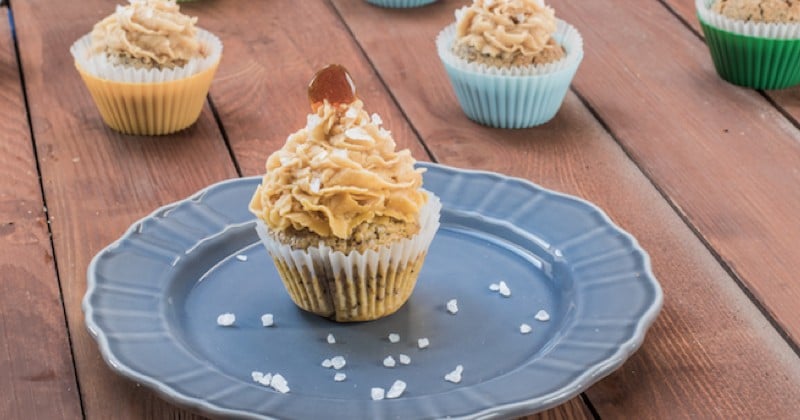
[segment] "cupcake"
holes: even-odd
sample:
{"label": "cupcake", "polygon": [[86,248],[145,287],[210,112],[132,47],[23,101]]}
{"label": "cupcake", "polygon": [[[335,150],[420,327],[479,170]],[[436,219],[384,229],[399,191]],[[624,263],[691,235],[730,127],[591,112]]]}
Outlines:
{"label": "cupcake", "polygon": [[737,85],[759,89],[780,89],[800,84],[800,3],[774,0],[696,0],[698,17],[717,72],[723,79]]}
{"label": "cupcake", "polygon": [[332,65],[320,71],[309,86],[309,97],[312,107],[305,126],[288,137],[284,146],[267,159],[265,176],[253,195],[248,209],[257,217],[256,230],[274,262],[290,298],[302,309],[341,322],[374,320],[394,313],[407,301],[412,292],[429,246],[438,227],[440,203],[437,197],[422,188],[422,170],[414,167],[415,161],[408,150],[396,151],[391,133],[382,127],[382,121],[377,114],[369,115],[355,94],[351,78],[342,66]]}
{"label": "cupcake", "polygon": [[542,124],[552,119],[559,109],[583,56],[583,40],[575,28],[556,17],[553,9],[536,0],[474,0],[472,4],[456,11],[456,22],[445,28],[436,39],[437,49],[464,112],[470,119],[488,126],[504,128],[524,128]]}
{"label": "cupcake", "polygon": [[433,3],[436,0],[365,0],[369,3],[380,7],[389,8],[410,8],[419,7]]}
{"label": "cupcake", "polygon": [[218,38],[206,31],[196,27],[197,18],[182,14],[175,0],[130,0],[130,4],[117,7],[116,11],[95,25],[91,33],[84,36],[72,45],[71,50],[77,68],[96,104],[104,121],[113,129],[127,134],[152,135],[168,134],[188,127],[198,119],[214,74],[221,58],[222,45]]}

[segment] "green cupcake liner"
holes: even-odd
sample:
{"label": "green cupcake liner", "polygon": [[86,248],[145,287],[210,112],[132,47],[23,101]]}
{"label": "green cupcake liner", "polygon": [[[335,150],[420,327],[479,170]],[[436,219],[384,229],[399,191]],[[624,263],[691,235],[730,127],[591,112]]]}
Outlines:
{"label": "green cupcake liner", "polygon": [[781,89],[800,84],[800,40],[790,39],[772,39],[741,35],[725,31],[712,26],[707,23],[698,15],[699,20],[717,72],[724,80],[737,85],[757,89]]}

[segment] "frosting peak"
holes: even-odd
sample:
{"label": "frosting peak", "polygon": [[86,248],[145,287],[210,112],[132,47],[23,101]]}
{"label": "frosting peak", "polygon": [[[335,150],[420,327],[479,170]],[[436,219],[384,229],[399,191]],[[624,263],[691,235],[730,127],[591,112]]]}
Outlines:
{"label": "frosting peak", "polygon": [[396,146],[390,132],[382,128],[380,117],[374,114],[370,118],[359,99],[348,105],[331,105],[327,100],[313,113],[307,116],[307,126],[289,136],[284,146],[269,157],[266,164],[267,171],[250,204],[250,210],[274,230],[281,231],[291,228],[298,230],[307,229],[322,237],[348,238],[359,224],[399,221],[414,225],[420,208],[428,198],[420,189],[422,183],[421,170],[414,169],[414,160],[408,149],[395,152]]}
{"label": "frosting peak", "polygon": [[202,57],[207,54],[203,45],[197,40],[195,25],[197,18],[181,14],[175,0],[131,0],[128,6],[117,6],[116,12],[96,24],[91,34],[93,53],[105,53],[113,62],[140,67],[172,68],[184,66],[191,58]]}
{"label": "frosting peak", "polygon": [[543,62],[553,61],[563,56],[563,51],[551,38],[557,27],[554,9],[547,6],[540,0],[474,0],[473,4],[457,11],[456,38],[453,49],[458,54],[464,56],[483,56],[468,58],[479,59],[516,65],[539,64],[541,54],[548,56]]}

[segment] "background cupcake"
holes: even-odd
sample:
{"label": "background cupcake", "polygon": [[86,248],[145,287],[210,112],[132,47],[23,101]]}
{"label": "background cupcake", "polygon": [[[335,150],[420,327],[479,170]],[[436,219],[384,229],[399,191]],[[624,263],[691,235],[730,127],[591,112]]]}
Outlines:
{"label": "background cupcake", "polygon": [[473,4],[456,11],[456,22],[442,30],[436,41],[438,51],[463,110],[470,119],[489,126],[504,128],[520,128],[540,125],[552,119],[558,111],[583,56],[583,41],[577,29],[555,17],[553,9],[536,0],[474,0]]}
{"label": "background cupcake", "polygon": [[438,226],[440,202],[432,193],[422,190],[422,171],[414,168],[415,162],[408,149],[397,152],[390,132],[381,127],[381,118],[364,111],[362,102],[351,95],[341,95],[342,90],[351,91],[352,81],[340,66],[334,66],[320,72],[316,79],[329,84],[320,90],[328,95],[318,101],[311,99],[314,111],[307,116],[307,126],[289,136],[284,146],[268,158],[265,175],[250,203],[250,209],[257,217],[257,231],[275,263],[288,293],[300,308],[342,322],[372,320],[394,313],[409,299],[429,247]]}
{"label": "background cupcake", "polygon": [[769,0],[696,0],[698,17],[717,72],[725,80],[737,85],[759,89],[780,89],[800,84],[800,2],[792,2]]}
{"label": "background cupcake", "polygon": [[419,7],[430,4],[435,2],[437,0],[365,0],[369,3],[380,7],[391,8],[410,8]]}
{"label": "background cupcake", "polygon": [[84,80],[105,122],[113,129],[128,134],[166,134],[186,128],[195,122],[199,116],[212,79],[221,58],[222,44],[216,36],[195,26],[197,19],[181,14],[174,0],[131,0],[128,6],[118,6],[115,12],[94,26],[92,32],[76,41],[71,48],[76,67]]}

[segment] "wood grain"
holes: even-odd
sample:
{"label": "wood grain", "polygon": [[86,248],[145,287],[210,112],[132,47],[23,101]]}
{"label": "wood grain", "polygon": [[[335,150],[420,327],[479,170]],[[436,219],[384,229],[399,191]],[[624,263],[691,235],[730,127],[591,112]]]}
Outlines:
{"label": "wood grain", "polygon": [[[527,130],[495,130],[473,124],[462,114],[433,46],[436,33],[453,20],[453,11],[464,1],[441,1],[423,9],[405,11],[374,8],[357,1],[337,0],[333,1],[426,145],[446,164],[499,171],[589,199],[606,210],[614,221],[633,234],[651,255],[654,270],[665,291],[665,306],[642,347],[622,368],[586,391],[600,418],[784,418],[796,415],[796,396],[800,390],[800,367],[796,355],[626,154],[575,96],[570,93],[557,117],[545,126]],[[580,88],[602,90],[616,97],[597,104],[598,112],[611,118],[603,120],[617,131],[660,116],[679,139],[686,130],[697,130],[707,122],[670,113],[676,110],[661,105],[645,107],[640,101],[662,99],[664,88],[649,87],[649,93],[629,90],[648,78],[633,70],[625,55],[624,43],[638,42],[635,34],[653,41],[637,45],[640,54],[663,45],[677,48],[679,58],[684,51],[670,42],[694,35],[677,27],[662,40],[634,25],[620,25],[616,14],[641,9],[620,2],[612,7],[600,0],[605,10],[591,1],[569,6],[558,1],[560,14],[575,17],[587,40],[587,58],[578,73]],[[611,34],[630,28],[627,40],[611,44],[585,27],[584,15],[597,15],[592,24]],[[639,164],[666,165],[659,157],[632,155]],[[746,104],[772,118],[773,109],[758,106],[745,96]],[[637,141],[655,141],[650,130],[636,133]],[[654,72],[664,86],[669,86],[671,73]],[[669,162],[679,165],[684,157],[671,155]],[[730,121],[737,126],[754,122],[745,115],[745,121]],[[683,106],[694,109],[699,96]],[[614,68],[597,57],[601,51]],[[761,124],[747,130],[763,129],[775,133]],[[668,24],[647,21],[657,28]],[[638,109],[627,106],[627,101],[638,104]],[[749,163],[743,162],[744,169],[754,170]],[[688,145],[675,148],[688,153]],[[673,73],[680,64],[668,65]],[[593,86],[584,81],[593,76]],[[727,161],[732,169],[740,166]]]}
{"label": "wood grain", "polygon": [[[697,15],[697,11],[695,3],[695,0],[663,0],[663,4],[667,7],[680,18],[685,20],[685,24],[688,24],[694,31],[702,36],[702,30]],[[662,0],[654,0],[658,2]]]}
{"label": "wood grain", "polygon": [[594,419],[590,411],[579,396],[572,399],[558,406],[545,411],[523,417],[519,420],[575,420],[582,419],[589,420]]}
{"label": "wood grain", "polygon": [[733,86],[721,80],[714,71],[709,54],[702,42],[657,1],[647,1],[634,8],[623,0],[606,0],[577,5],[555,0],[553,4],[562,17],[581,28],[587,47],[583,70],[576,78],[575,85],[626,150],[766,310],[796,343],[800,343],[800,314],[796,307],[800,296],[800,283],[796,282],[796,268],[800,266],[800,223],[792,223],[800,212],[800,133],[788,120],[757,92]]}
{"label": "wood grain", "polygon": [[[800,86],[796,86],[780,90],[765,91],[761,92],[772,101],[783,112],[790,118],[795,126],[800,126]],[[674,14],[678,16],[684,23],[690,27],[701,37],[703,37],[703,33],[696,15],[696,6],[694,0],[659,0]],[[711,62],[710,54],[707,61]],[[732,90],[738,88],[731,86]],[[795,166],[800,166],[799,162]]]}
{"label": "wood grain", "polygon": [[366,111],[381,115],[385,126],[390,128],[399,147],[410,148],[413,154],[421,159],[426,159],[425,151],[347,31],[328,2],[280,0],[248,4],[248,13],[241,13],[238,0],[188,3],[182,7],[185,12],[199,16],[199,24],[220,36],[225,41],[225,57],[210,95],[222,120],[236,158],[245,175],[263,174],[266,157],[284,144],[286,137],[304,126],[310,108],[307,98],[307,85],[315,72],[329,63],[340,63],[348,69],[357,85],[358,95],[364,102]]}
{"label": "wood grain", "polygon": [[[355,80],[359,95],[368,111],[378,113],[400,147],[410,148],[417,159],[428,160],[427,154],[405,118],[396,106],[332,7],[328,2],[298,2],[287,0],[254,3],[244,16],[235,6],[235,0],[188,4],[183,9],[200,17],[200,24],[225,39],[226,57],[220,69],[217,81],[211,92],[212,99],[222,120],[237,160],[245,174],[262,174],[266,156],[282,145],[289,134],[304,126],[309,107],[306,95],[306,85],[316,70],[329,63],[340,63],[346,66]],[[531,418],[546,419],[587,419],[592,417],[580,399],[574,399],[567,404]],[[237,25],[229,24],[235,20]]]}
{"label": "wood grain", "polygon": [[0,8],[0,146],[0,177],[4,186],[0,192],[0,270],[2,277],[0,284],[0,373],[0,419],[26,418],[68,419],[79,418],[82,414],[59,289],[52,254],[43,202],[26,114],[20,77],[6,8]]}
{"label": "wood grain", "polygon": [[94,23],[113,11],[118,0],[83,0],[78,7],[53,7],[49,1],[18,1],[13,4],[23,68],[27,84],[33,130],[51,221],[55,251],[74,349],[86,417],[99,419],[190,418],[194,416],[163,401],[152,392],[114,374],[101,359],[97,345],[85,330],[80,302],[85,290],[86,267],[93,255],[121,235],[128,226],[161,205],[183,198],[214,182],[238,176],[211,112],[205,107],[197,124],[182,133],[163,137],[135,137],[118,135],[105,127],[68,54],[70,44],[89,31]]}

